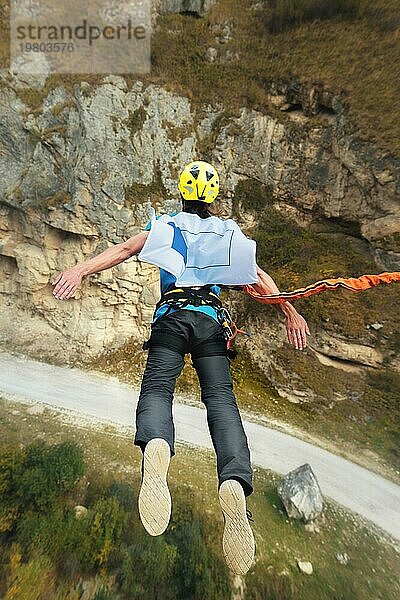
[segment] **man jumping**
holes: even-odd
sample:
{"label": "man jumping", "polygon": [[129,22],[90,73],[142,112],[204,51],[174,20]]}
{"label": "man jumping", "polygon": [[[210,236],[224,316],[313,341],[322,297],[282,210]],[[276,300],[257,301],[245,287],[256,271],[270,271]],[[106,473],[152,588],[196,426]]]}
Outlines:
{"label": "man jumping", "polygon": [[[233,323],[220,298],[221,286],[259,285],[266,294],[280,294],[272,278],[255,264],[255,243],[246,237],[232,219],[224,220],[212,215],[208,208],[219,193],[219,177],[215,167],[202,161],[196,161],[186,166],[180,175],[179,186],[183,209],[176,214],[153,217],[146,231],[110,248],[93,258],[64,271],[55,278],[53,295],[59,299],[70,299],[80,285],[83,277],[114,266],[135,255],[160,268],[161,298],[157,305],[151,328],[151,336],[146,345],[149,351],[136,413],[136,432],[134,442],[143,451],[142,480],[138,503],[141,520],[149,534],[155,536],[162,534],[168,526],[171,513],[171,498],[167,482],[167,475],[170,459],[174,454],[175,431],[172,415],[172,403],[176,381],[183,368],[185,355],[190,353],[200,383],[202,400],[206,407],[208,424],[217,459],[219,499],[224,518],[223,551],[228,566],[234,573],[245,574],[253,564],[255,547],[245,499],[253,492],[252,473],[249,448],[234,394],[230,368],[229,338],[232,334]],[[284,315],[288,341],[298,350],[304,350],[309,329],[306,321],[288,301],[277,305]]]}

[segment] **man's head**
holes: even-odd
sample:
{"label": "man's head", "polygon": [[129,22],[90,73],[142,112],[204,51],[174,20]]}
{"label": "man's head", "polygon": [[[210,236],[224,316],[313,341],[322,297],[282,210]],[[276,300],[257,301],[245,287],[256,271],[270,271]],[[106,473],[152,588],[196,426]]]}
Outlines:
{"label": "man's head", "polygon": [[208,203],[212,203],[218,195],[219,189],[219,175],[215,168],[209,163],[202,161],[196,161],[187,165],[181,173],[178,186],[183,200],[188,202],[191,201],[198,201]]}

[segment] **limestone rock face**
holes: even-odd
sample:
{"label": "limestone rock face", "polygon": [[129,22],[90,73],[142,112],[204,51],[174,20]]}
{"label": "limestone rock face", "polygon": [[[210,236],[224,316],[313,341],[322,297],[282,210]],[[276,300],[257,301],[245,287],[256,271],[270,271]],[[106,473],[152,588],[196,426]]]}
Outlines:
{"label": "limestone rock face", "polygon": [[[22,103],[10,88],[4,87],[0,93],[0,115],[2,126],[0,133],[0,225],[1,305],[0,342],[7,347],[11,344],[48,358],[56,351],[61,360],[72,360],[78,353],[95,354],[107,347],[120,345],[129,338],[144,339],[158,294],[158,271],[132,258],[111,270],[102,272],[85,281],[73,300],[58,303],[52,295],[51,279],[57,273],[104,250],[109,245],[121,242],[138,233],[147,221],[154,188],[165,197],[164,208],[174,210],[177,206],[176,201],[168,199],[175,187],[176,172],[170,172],[174,165],[181,165],[194,150],[193,116],[187,99],[171,96],[161,88],[144,89],[140,82],[130,91],[122,78],[106,78],[104,84],[92,90],[85,82],[75,88],[73,96],[61,87],[55,89],[44,99],[42,111],[35,115]],[[179,134],[167,134],[178,127]]]}
{"label": "limestone rock face", "polygon": [[309,464],[305,464],[287,473],[279,484],[277,490],[289,517],[307,522],[313,520],[320,515],[323,509],[323,500],[321,491],[316,477]]}
{"label": "limestone rock face", "polygon": [[[397,192],[400,182],[400,166],[397,160],[349,136],[339,101],[319,91],[275,90],[275,104],[284,108],[290,102],[305,104],[301,123],[290,110],[283,119],[244,108],[228,119],[223,106],[195,108],[188,99],[155,85],[146,85],[138,80],[130,84],[122,77],[110,75],[94,86],[84,80],[70,88],[60,85],[45,93],[40,87],[34,91],[44,97],[34,109],[26,102],[26,84],[9,76],[0,81],[0,346],[13,348],[44,358],[72,363],[79,357],[89,357],[133,339],[140,343],[146,336],[159,289],[157,270],[132,258],[110,270],[86,278],[73,299],[58,302],[52,295],[52,278],[58,273],[138,233],[147,221],[151,204],[160,212],[170,212],[180,208],[176,183],[180,168],[210,147],[208,159],[216,164],[223,178],[222,215],[232,216],[232,195],[239,181],[251,178],[268,185],[280,208],[306,227],[315,215],[356,223],[383,269],[399,269],[400,255],[396,243],[400,224]],[[315,350],[324,355],[365,365],[381,366],[385,358],[377,349],[316,335]],[[269,334],[267,354],[264,337],[255,335],[251,353],[266,371],[275,347],[283,345],[282,330]],[[304,123],[322,102],[331,111],[325,123]],[[177,2],[174,10],[205,11],[211,2]],[[297,401],[309,393],[290,380],[286,390]],[[257,223],[253,213],[241,211],[242,225]]]}
{"label": "limestone rock face", "polygon": [[[400,268],[400,251],[393,238],[400,233],[399,209],[395,189],[399,184],[400,164],[394,159],[378,152],[373,161],[368,155],[368,148],[363,148],[345,132],[343,117],[338,116],[331,126],[317,126],[311,129],[285,125],[272,116],[262,115],[252,110],[242,109],[239,116],[223,128],[216,141],[216,154],[232,174],[229,180],[232,190],[241,176],[252,177],[271,187],[275,196],[280,198],[283,206],[290,205],[290,212],[306,224],[311,214],[318,213],[328,219],[336,219],[351,223],[358,223],[364,238],[370,242],[382,267],[387,270]],[[386,179],[382,179],[382,173],[390,173]],[[393,241],[388,248],[387,241],[391,237]]]}
{"label": "limestone rock face", "polygon": [[384,361],[384,355],[373,347],[355,343],[351,343],[345,340],[334,338],[320,331],[314,340],[313,347],[319,349],[322,354],[331,358],[349,362],[356,365],[361,365],[373,367],[381,367]]}

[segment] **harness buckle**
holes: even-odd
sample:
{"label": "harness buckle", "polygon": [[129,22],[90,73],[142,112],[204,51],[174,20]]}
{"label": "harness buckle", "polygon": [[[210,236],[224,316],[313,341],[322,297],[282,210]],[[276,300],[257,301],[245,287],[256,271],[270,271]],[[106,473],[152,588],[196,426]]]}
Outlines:
{"label": "harness buckle", "polygon": [[225,307],[221,307],[218,312],[218,317],[224,333],[225,339],[228,341],[234,339],[235,335],[233,328],[233,321],[231,316],[229,312]]}

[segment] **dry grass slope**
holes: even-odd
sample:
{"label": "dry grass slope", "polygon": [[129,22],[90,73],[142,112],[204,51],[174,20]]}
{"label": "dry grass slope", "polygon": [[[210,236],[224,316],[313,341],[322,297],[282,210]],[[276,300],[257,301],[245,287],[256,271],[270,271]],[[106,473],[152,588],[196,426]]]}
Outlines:
{"label": "dry grass slope", "polygon": [[[251,0],[220,0],[205,19],[194,20],[186,16],[170,16],[162,18],[153,42],[153,75],[158,77],[160,82],[173,84],[190,94],[195,102],[222,101],[226,104],[251,106],[268,111],[268,89],[271,82],[296,78],[301,82],[317,82],[342,96],[361,136],[395,153],[400,151],[400,127],[398,119],[400,104],[398,77],[400,70],[400,9],[397,0],[361,0],[329,2],[329,6],[336,5],[336,10],[322,10],[327,3],[308,0],[278,0],[262,3]],[[207,62],[205,58],[208,47],[216,47],[225,61]],[[230,31],[224,44],[218,44],[215,38],[223,34],[224,24],[228,24]],[[343,11],[343,6],[351,6],[352,10]]]}

